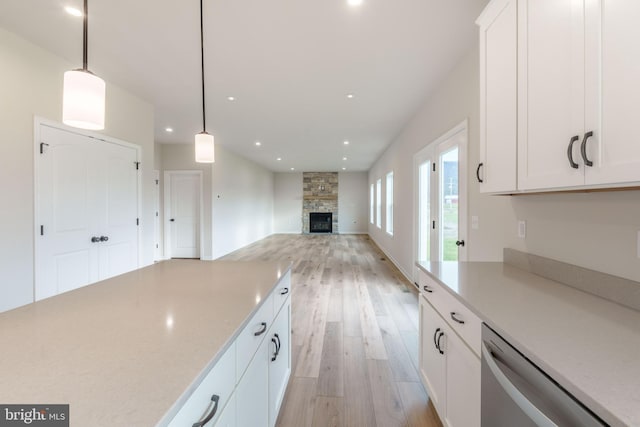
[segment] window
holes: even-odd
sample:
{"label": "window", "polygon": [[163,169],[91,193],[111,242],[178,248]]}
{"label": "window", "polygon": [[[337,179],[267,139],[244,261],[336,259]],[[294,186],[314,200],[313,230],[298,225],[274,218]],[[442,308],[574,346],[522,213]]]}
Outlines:
{"label": "window", "polygon": [[371,184],[370,189],[370,223],[373,224],[374,224],[374,184]]}
{"label": "window", "polygon": [[393,235],[393,207],[394,203],[393,198],[393,176],[394,178],[393,172],[389,172],[386,176],[386,232],[391,235]]}
{"label": "window", "polygon": [[382,206],[381,195],[381,179],[376,180],[376,226],[381,229],[381,210]]}

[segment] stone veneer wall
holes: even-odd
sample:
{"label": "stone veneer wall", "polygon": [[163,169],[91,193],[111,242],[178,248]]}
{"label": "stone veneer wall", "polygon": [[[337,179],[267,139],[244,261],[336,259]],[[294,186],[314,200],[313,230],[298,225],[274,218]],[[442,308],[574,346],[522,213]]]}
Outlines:
{"label": "stone veneer wall", "polygon": [[303,172],[303,198],[302,221],[302,227],[303,233],[309,233],[309,212],[332,212],[332,233],[338,233],[338,172]]}

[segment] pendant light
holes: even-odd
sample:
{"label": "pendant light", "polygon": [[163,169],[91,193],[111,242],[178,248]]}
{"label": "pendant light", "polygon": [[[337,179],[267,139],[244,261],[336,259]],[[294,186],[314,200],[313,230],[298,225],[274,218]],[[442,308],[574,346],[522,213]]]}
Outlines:
{"label": "pendant light", "polygon": [[94,130],[104,130],[105,112],[105,82],[88,70],[88,0],[84,0],[83,23],[83,68],[64,72],[63,106],[63,123],[78,128]]}
{"label": "pendant light", "polygon": [[203,0],[200,0],[200,18],[201,64],[202,97],[202,107],[203,127],[203,131],[195,135],[195,161],[199,163],[214,163],[215,159],[214,146],[214,136],[206,132],[205,92],[204,58],[203,37]]}

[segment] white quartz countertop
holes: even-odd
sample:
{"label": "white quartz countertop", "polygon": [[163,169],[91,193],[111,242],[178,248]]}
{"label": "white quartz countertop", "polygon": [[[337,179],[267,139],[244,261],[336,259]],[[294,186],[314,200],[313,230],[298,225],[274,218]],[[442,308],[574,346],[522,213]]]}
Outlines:
{"label": "white quartz countertop", "polygon": [[640,426],[640,312],[636,311],[502,263],[466,262],[422,262],[417,265],[429,275],[447,288],[463,303],[512,344],[611,426]]}
{"label": "white quartz countertop", "polygon": [[152,426],[157,424],[176,402],[186,398],[193,383],[204,375],[248,321],[250,316],[291,267],[286,262],[257,262],[170,260],[0,314],[0,404],[70,404],[71,426]]}

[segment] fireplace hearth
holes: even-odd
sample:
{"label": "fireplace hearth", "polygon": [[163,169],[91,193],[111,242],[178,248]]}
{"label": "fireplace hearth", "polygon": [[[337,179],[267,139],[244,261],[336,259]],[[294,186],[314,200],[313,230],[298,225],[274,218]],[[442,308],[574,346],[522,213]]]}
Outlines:
{"label": "fireplace hearth", "polygon": [[309,215],[309,229],[310,233],[332,233],[332,223],[333,221],[331,212],[311,212]]}

